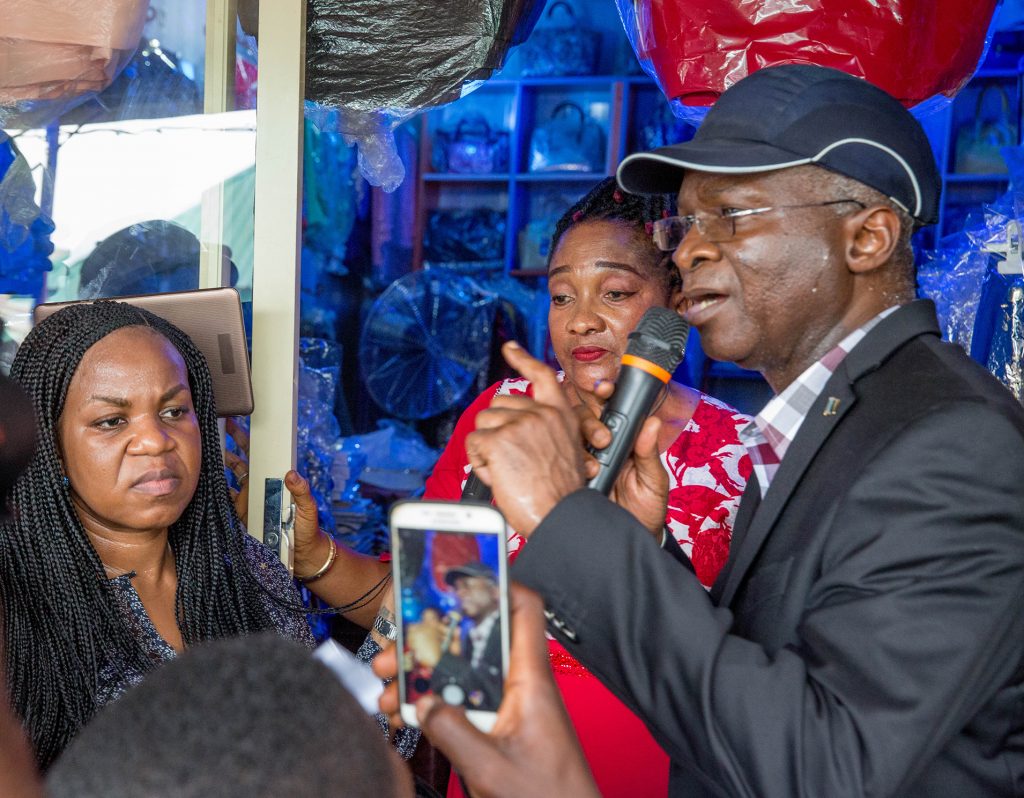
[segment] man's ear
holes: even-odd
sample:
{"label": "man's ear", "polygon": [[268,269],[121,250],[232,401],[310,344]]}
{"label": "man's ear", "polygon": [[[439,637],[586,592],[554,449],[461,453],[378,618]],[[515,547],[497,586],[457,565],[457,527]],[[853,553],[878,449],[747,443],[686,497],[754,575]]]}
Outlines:
{"label": "man's ear", "polygon": [[899,241],[901,232],[901,223],[898,215],[893,209],[883,205],[871,207],[845,218],[844,226],[847,239],[846,255],[849,269],[856,274],[868,273],[877,269],[890,261]]}

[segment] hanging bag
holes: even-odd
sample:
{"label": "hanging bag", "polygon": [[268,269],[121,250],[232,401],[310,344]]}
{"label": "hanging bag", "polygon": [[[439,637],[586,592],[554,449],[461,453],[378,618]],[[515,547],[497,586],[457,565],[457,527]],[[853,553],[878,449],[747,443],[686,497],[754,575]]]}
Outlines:
{"label": "hanging bag", "polygon": [[[1016,132],[1010,117],[1010,99],[1004,87],[991,82],[980,92],[975,106],[974,125],[964,124],[957,134],[955,167],[958,172],[977,174],[998,174],[1007,172],[1007,166],[1001,154],[1002,148],[1016,144]],[[983,119],[983,108],[985,98],[992,89],[1000,94],[1000,112],[998,117]]]}
{"label": "hanging bag", "polygon": [[468,114],[460,119],[453,130],[436,130],[431,158],[434,171],[462,174],[487,174],[508,171],[509,132],[492,130],[485,118],[480,113]]}
{"label": "hanging bag", "polygon": [[527,77],[586,75],[593,74],[596,67],[600,34],[585,27],[578,18],[572,6],[564,0],[559,0],[550,5],[542,21],[534,30],[530,37],[521,45],[522,59],[522,76]]}
{"label": "hanging bag", "polygon": [[606,169],[606,141],[604,132],[600,126],[584,112],[580,106],[571,102],[563,102],[554,109],[549,120],[536,128],[531,138],[530,171],[570,171],[603,173]]}

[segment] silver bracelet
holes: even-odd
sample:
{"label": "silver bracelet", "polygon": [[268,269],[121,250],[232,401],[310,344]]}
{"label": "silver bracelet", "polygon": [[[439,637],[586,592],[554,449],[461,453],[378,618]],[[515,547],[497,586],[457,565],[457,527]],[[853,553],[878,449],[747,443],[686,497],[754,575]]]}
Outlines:
{"label": "silver bracelet", "polygon": [[375,618],[372,625],[373,630],[375,631],[387,640],[394,641],[397,639],[397,626],[390,620],[384,617],[381,613],[388,612],[383,606]]}

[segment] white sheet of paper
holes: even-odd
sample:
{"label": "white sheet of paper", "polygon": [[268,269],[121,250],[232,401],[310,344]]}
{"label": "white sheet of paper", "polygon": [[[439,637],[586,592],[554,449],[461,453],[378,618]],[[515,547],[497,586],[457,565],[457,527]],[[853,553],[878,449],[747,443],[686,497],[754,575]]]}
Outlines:
{"label": "white sheet of paper", "polygon": [[357,659],[353,654],[330,638],[319,646],[314,653],[314,657],[319,660],[329,668],[369,714],[379,714],[379,699],[383,692],[383,683],[373,672],[368,664]]}

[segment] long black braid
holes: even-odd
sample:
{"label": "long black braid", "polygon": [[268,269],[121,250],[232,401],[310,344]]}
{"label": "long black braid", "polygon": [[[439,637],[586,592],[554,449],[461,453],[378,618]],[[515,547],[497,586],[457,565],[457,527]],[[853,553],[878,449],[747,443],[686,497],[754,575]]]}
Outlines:
{"label": "long black braid", "polygon": [[651,227],[654,221],[672,215],[672,203],[669,195],[638,195],[625,192],[618,187],[614,178],[606,178],[566,211],[557,222],[552,238],[547,265],[550,269],[550,260],[564,234],[574,225],[594,221],[610,221],[624,224],[635,231],[638,246],[650,255],[651,261],[664,271],[670,291],[679,284],[680,280],[677,270],[671,261],[671,253],[662,252],[653,243]]}
{"label": "long black braid", "polygon": [[106,301],[69,306],[45,320],[30,333],[16,355],[11,374],[32,398],[38,421],[38,451],[12,491],[13,518],[0,526],[0,594],[4,615],[5,657],[12,702],[25,721],[41,766],[45,768],[96,710],[100,670],[106,662],[118,662],[142,672],[154,666],[124,622],[108,586],[105,571],[76,514],[64,479],[56,431],[69,385],[86,350],[113,331],[134,325],[148,326],[168,339],[181,355],[186,365],[202,442],[201,470],[195,495],[168,533],[177,572],[176,613],[185,645],[275,627],[259,598],[263,590],[247,571],[242,530],[230,500],[222,464],[210,372],[202,354],[182,331],[159,317],[124,303]]}

